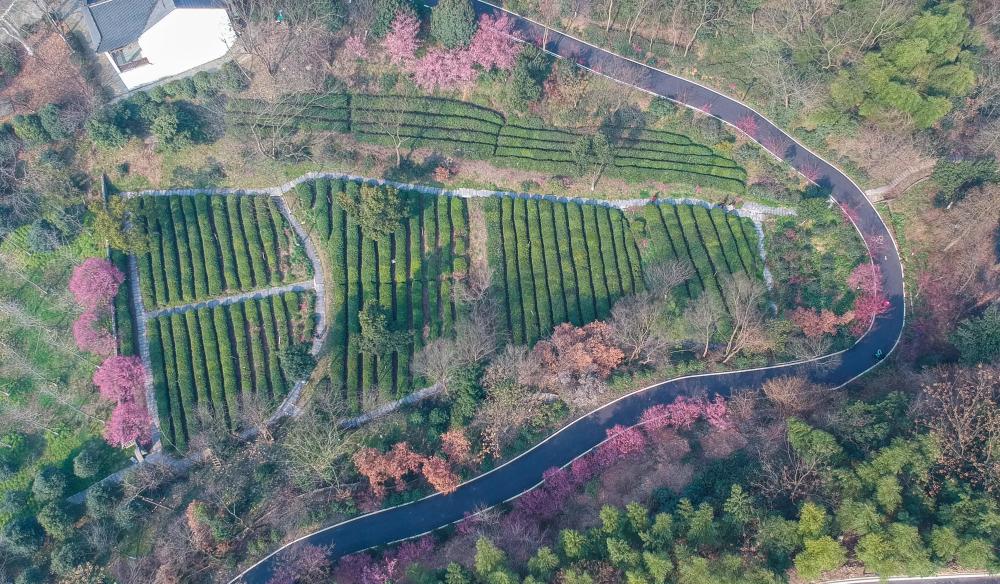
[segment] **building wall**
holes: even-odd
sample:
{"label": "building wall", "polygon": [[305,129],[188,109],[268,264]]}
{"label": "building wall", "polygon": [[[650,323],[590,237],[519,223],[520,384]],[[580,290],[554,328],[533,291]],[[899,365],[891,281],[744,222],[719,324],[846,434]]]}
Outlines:
{"label": "building wall", "polygon": [[225,9],[175,9],[140,37],[139,42],[143,55],[150,63],[118,73],[129,90],[169,76],[177,75],[198,66],[224,56],[236,38]]}

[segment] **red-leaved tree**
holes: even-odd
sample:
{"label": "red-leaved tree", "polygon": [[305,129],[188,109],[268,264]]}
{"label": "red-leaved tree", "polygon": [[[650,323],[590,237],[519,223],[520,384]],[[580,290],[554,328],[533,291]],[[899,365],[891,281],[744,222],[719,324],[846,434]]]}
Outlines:
{"label": "red-leaved tree", "polygon": [[454,492],[460,484],[460,478],[451,468],[448,462],[437,456],[431,456],[425,458],[421,466],[421,471],[424,477],[431,486],[437,491],[443,494],[448,494]]}
{"label": "red-leaved tree", "polygon": [[93,382],[98,388],[100,395],[106,399],[117,401],[132,401],[143,389],[147,373],[140,358],[136,356],[112,356],[105,360],[94,373]]}
{"label": "red-leaved tree", "polygon": [[855,316],[850,312],[840,316],[827,309],[818,311],[804,307],[798,307],[792,312],[791,319],[802,331],[804,335],[810,338],[818,338],[824,335],[832,335],[836,334],[838,326],[851,322]]}
{"label": "red-leaved tree", "polygon": [[125,279],[125,275],[110,262],[101,258],[92,257],[75,267],[69,281],[69,289],[78,303],[85,308],[92,309],[109,304],[114,297],[120,285]]}
{"label": "red-leaved tree", "polygon": [[84,311],[72,325],[72,333],[77,346],[82,350],[99,356],[106,357],[112,355],[115,350],[115,341],[110,332],[103,325],[104,317],[104,310],[93,308]]}
{"label": "red-leaved tree", "polygon": [[441,449],[452,463],[460,465],[466,464],[471,461],[471,445],[469,440],[461,428],[454,428],[449,430],[441,435]]}
{"label": "red-leaved tree", "polygon": [[119,402],[105,426],[104,437],[109,444],[116,447],[122,447],[134,441],[140,444],[148,444],[151,438],[151,420],[142,400]]}

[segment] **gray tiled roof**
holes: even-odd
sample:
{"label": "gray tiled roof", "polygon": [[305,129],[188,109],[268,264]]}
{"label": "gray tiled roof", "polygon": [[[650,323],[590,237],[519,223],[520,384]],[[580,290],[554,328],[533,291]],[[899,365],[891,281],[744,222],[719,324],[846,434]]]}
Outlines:
{"label": "gray tiled roof", "polygon": [[136,40],[147,30],[176,8],[198,8],[221,7],[219,0],[83,0],[83,17],[91,38],[91,46],[97,52],[107,52],[124,46]]}

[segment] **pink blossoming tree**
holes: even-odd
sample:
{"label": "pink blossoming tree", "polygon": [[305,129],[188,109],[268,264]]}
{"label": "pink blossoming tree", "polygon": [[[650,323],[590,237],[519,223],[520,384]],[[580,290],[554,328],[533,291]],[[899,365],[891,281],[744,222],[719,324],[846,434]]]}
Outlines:
{"label": "pink blossoming tree", "polygon": [[468,50],[470,60],[486,70],[494,69],[509,70],[513,69],[522,47],[510,34],[512,23],[506,13],[495,19],[490,15],[485,14],[480,17],[478,28],[470,43]]}
{"label": "pink blossoming tree", "polygon": [[410,11],[403,10],[398,12],[392,23],[390,30],[384,39],[382,44],[391,62],[398,65],[406,64],[412,61],[419,46],[419,36],[420,23],[418,18]]}
{"label": "pink blossoming tree", "polygon": [[883,278],[879,266],[870,262],[865,262],[856,266],[848,278],[847,282],[850,287],[856,290],[856,296],[853,308],[854,322],[851,328],[853,334],[863,334],[876,316],[885,312],[890,306],[882,291],[883,287]]}
{"label": "pink blossoming tree", "polygon": [[72,325],[72,332],[77,346],[82,350],[100,356],[106,357],[112,355],[115,349],[115,340],[108,330],[104,328],[102,322],[104,318],[103,312],[96,309],[89,309],[84,311]]}
{"label": "pink blossoming tree", "polygon": [[363,39],[357,35],[351,35],[344,41],[344,49],[348,55],[356,59],[365,59],[369,56],[367,47]]}
{"label": "pink blossoming tree", "polygon": [[115,401],[132,401],[138,393],[142,391],[147,373],[139,356],[112,356],[105,360],[94,373],[93,380],[103,398]]}
{"label": "pink blossoming tree", "polygon": [[93,309],[103,305],[109,304],[117,292],[118,288],[125,278],[123,273],[107,260],[100,258],[92,257],[87,259],[73,270],[68,287],[78,303],[85,308]]}
{"label": "pink blossoming tree", "polygon": [[736,124],[737,128],[746,134],[752,137],[756,135],[758,128],[757,122],[755,118],[747,114],[739,119]]}
{"label": "pink blossoming tree", "polygon": [[116,447],[122,447],[134,441],[140,444],[148,444],[151,438],[151,419],[141,399],[137,401],[124,401],[118,403],[105,427],[104,437],[107,443]]}
{"label": "pink blossoming tree", "polygon": [[452,51],[439,48],[434,48],[429,50],[420,58],[412,62],[409,68],[415,83],[422,89],[426,91],[447,90],[459,89],[466,86],[472,82],[476,75],[468,50],[458,50]]}

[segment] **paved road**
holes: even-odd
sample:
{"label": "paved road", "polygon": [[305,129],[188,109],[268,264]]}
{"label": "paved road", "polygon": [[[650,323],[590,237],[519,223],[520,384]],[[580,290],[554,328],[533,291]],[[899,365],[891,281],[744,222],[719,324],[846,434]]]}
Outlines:
{"label": "paved road", "polygon": [[203,308],[212,308],[239,303],[249,300],[257,300],[290,292],[300,292],[314,289],[314,280],[299,282],[259,289],[227,296],[213,298],[193,303],[149,311],[145,312],[145,319],[150,319],[176,314],[180,314]]}
{"label": "paved road", "polygon": [[[703,391],[727,395],[736,388],[756,387],[769,378],[785,375],[803,375],[830,386],[841,386],[875,367],[874,353],[878,348],[888,353],[896,344],[904,323],[903,281],[902,267],[889,230],[860,189],[846,175],[799,144],[748,106],[693,82],[633,62],[554,31],[549,31],[544,49],[611,78],[628,79],[639,88],[704,111],[734,125],[746,116],[755,119],[758,129],[756,140],[769,146],[774,153],[830,191],[837,201],[856,210],[858,230],[867,238],[881,236],[888,244],[875,259],[886,278],[886,294],[892,305],[855,346],[835,358],[825,357],[818,360],[736,372],[691,376],[657,384],[624,397],[574,421],[532,449],[492,471],[468,481],[450,496],[434,495],[409,504],[372,513],[317,531],[290,545],[305,541],[316,545],[331,546],[336,557],[392,542],[411,538],[462,519],[466,513],[511,499],[539,484],[543,472],[552,467],[565,465],[605,440],[606,430],[616,424],[634,425],[648,406],[673,401],[677,396]],[[269,580],[280,556],[279,550],[255,564],[234,581],[263,584]],[[540,45],[545,28],[515,14],[515,32],[526,41]],[[476,0],[477,11],[490,13],[497,8]]]}

